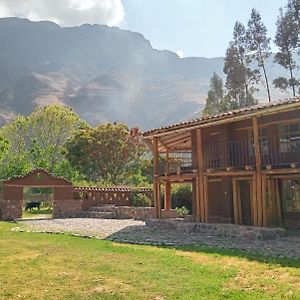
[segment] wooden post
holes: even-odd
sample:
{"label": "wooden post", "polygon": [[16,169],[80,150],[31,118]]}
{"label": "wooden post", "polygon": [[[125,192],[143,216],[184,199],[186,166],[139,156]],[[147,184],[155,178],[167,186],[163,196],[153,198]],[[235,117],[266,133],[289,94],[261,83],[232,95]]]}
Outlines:
{"label": "wooden post", "polygon": [[281,179],[276,179],[275,183],[276,185],[276,199],[278,215],[278,220],[279,226],[282,226],[282,214],[281,203],[280,199],[281,199],[280,195],[279,186],[279,180]]}
{"label": "wooden post", "polygon": [[[262,194],[263,212],[263,225],[265,228],[268,224],[267,213],[267,201],[270,201],[270,197],[271,189],[270,181],[268,178],[268,181],[265,174],[263,174],[262,177]],[[266,191],[267,192],[268,190],[268,195],[267,195]],[[268,189],[267,187],[268,184]],[[267,198],[268,196],[268,200]]]}
{"label": "wooden post", "polygon": [[252,188],[252,195],[253,213],[253,225],[255,226],[259,226],[257,225],[258,220],[257,205],[257,183],[256,174],[253,175]]}
{"label": "wooden post", "polygon": [[198,209],[197,216],[201,222],[206,222],[207,219],[205,214],[206,210],[205,205],[204,184],[204,168],[203,149],[202,136],[202,132],[200,128],[199,128],[197,129],[196,130],[196,135],[197,155],[197,163],[198,173],[197,188],[197,192],[198,194],[196,198],[198,199]]}
{"label": "wooden post", "polygon": [[168,175],[169,173],[169,153],[167,150],[166,154],[165,169],[165,175]]}
{"label": "wooden post", "polygon": [[263,213],[264,208],[263,206],[262,187],[262,183],[261,162],[261,156],[260,149],[259,134],[257,118],[253,116],[252,121],[253,126],[254,146],[255,153],[256,169],[256,180],[257,184],[256,189],[257,209],[257,215],[258,213],[257,222],[257,226],[263,226]]}
{"label": "wooden post", "polygon": [[164,185],[164,209],[166,210],[170,210],[171,208],[171,185],[170,181],[167,180]]}
{"label": "wooden post", "polygon": [[208,205],[208,177],[206,176],[205,175],[203,180],[204,182],[203,186],[204,192],[203,190],[204,198],[204,222],[207,223],[208,223],[209,216]]}
{"label": "wooden post", "polygon": [[233,195],[233,199],[234,217],[234,223],[236,224],[240,224],[239,203],[238,205],[238,194],[237,181],[236,179],[232,179],[232,185]]}
{"label": "wooden post", "polygon": [[250,180],[247,182],[249,183],[250,191],[250,200],[251,216],[251,224],[254,225],[254,210],[253,195],[253,182],[254,181]]}
{"label": "wooden post", "polygon": [[154,202],[155,208],[156,218],[160,218],[161,217],[160,192],[160,184],[158,179],[159,173],[159,165],[158,146],[158,138],[156,137],[154,137],[153,144],[153,167],[154,181],[153,179],[154,185],[153,189],[154,191]]}

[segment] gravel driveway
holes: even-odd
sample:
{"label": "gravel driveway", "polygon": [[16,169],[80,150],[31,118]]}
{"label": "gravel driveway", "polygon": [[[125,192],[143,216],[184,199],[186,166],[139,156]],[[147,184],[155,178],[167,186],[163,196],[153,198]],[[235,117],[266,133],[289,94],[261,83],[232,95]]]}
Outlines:
{"label": "gravel driveway", "polygon": [[55,219],[25,220],[19,221],[23,228],[30,231],[51,232],[60,232],[75,233],[83,235],[90,235],[95,236],[99,238],[105,238],[125,228],[132,226],[143,226],[145,223],[141,221],[122,219],[124,220],[116,219],[103,219],[81,218],[74,218],[70,219]]}

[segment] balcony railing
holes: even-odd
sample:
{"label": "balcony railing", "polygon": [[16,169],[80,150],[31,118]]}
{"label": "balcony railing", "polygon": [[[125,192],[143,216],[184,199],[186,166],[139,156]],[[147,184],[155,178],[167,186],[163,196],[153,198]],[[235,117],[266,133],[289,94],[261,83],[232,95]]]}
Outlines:
{"label": "balcony railing", "polygon": [[192,152],[190,151],[178,151],[174,152],[171,152],[167,154],[165,153],[160,156],[160,166],[159,168],[160,174],[169,174],[190,172],[193,170],[192,157]]}
{"label": "balcony railing", "polygon": [[204,146],[204,165],[205,169],[222,169],[234,167],[238,167],[242,168],[248,165],[254,165],[255,163],[254,147],[252,142],[247,140],[241,141],[235,141],[216,143],[208,144]]}
{"label": "balcony railing", "polygon": [[[220,143],[208,144],[204,146],[204,167],[208,169],[243,168],[247,166],[255,166],[256,162],[255,157],[254,143],[250,140],[237,140],[239,141],[222,142]],[[278,167],[300,162],[300,139],[281,139],[277,137],[269,139],[264,139],[260,141],[260,150],[262,167],[265,167],[269,165],[273,167]]]}
{"label": "balcony railing", "polygon": [[[256,163],[254,145],[253,141],[249,140],[239,140],[233,141],[207,144],[203,146],[204,165],[204,169],[227,169],[233,168],[244,169],[248,166],[250,168],[255,167]],[[300,137],[298,138],[286,140],[275,137],[270,139],[264,139],[260,141],[261,164],[263,168],[269,166],[276,167],[289,166],[293,163],[300,165]],[[160,155],[159,172],[161,174],[176,174],[193,172],[197,168],[196,161],[196,156],[193,160],[192,151],[175,151],[177,152],[164,153]]]}

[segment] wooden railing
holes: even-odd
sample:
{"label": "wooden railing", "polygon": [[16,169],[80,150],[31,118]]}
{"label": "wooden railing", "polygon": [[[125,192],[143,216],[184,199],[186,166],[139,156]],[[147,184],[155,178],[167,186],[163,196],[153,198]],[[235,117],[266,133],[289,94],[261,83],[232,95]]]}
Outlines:
{"label": "wooden railing", "polygon": [[[207,144],[203,146],[204,169],[226,169],[237,168],[244,169],[249,167],[249,169],[254,168],[256,163],[254,145],[253,141],[249,140],[238,140],[234,141]],[[299,165],[300,161],[300,138],[298,139],[284,140],[277,137],[261,140],[260,142],[261,164],[264,168],[269,166],[273,167],[290,166],[293,164]],[[192,172],[197,169],[196,161],[196,157],[193,159],[191,151],[178,151],[174,152],[164,153],[160,155],[159,172],[161,174],[179,174]]]}
{"label": "wooden railing", "polygon": [[[204,145],[204,165],[205,169],[222,169],[235,168],[255,167],[255,154],[253,141],[247,140],[240,140],[236,141],[232,141]],[[288,140],[279,139],[277,136],[271,139],[265,139],[260,141],[260,150],[262,167],[270,166],[277,167],[293,164],[298,164],[300,161],[300,139]]]}
{"label": "wooden railing", "polygon": [[190,151],[175,151],[173,152],[165,153],[160,156],[160,163],[159,170],[160,174],[177,174],[181,173],[192,172],[193,168],[192,157],[192,152]]}

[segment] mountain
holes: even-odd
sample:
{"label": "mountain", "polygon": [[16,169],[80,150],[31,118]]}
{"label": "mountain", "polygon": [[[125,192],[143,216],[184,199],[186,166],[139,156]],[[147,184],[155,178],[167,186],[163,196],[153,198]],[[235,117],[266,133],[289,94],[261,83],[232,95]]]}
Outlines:
{"label": "mountain", "polygon": [[[60,103],[71,106],[82,118],[93,126],[103,122],[123,122],[131,126],[138,126],[143,130],[161,126],[199,116],[204,104],[211,75],[215,72],[222,76],[223,58],[180,58],[173,52],[153,49],[149,41],[138,33],[100,25],[84,25],[77,27],[63,28],[52,22],[32,22],[26,19],[10,18],[1,18],[0,23],[0,39],[1,43],[0,62],[0,123],[7,122],[15,113],[28,114],[38,105],[53,103]],[[274,66],[270,63],[269,69],[274,77],[285,71],[278,66]],[[259,93],[258,98],[266,99],[266,93]],[[279,98],[283,95],[276,90],[275,97]]]}

